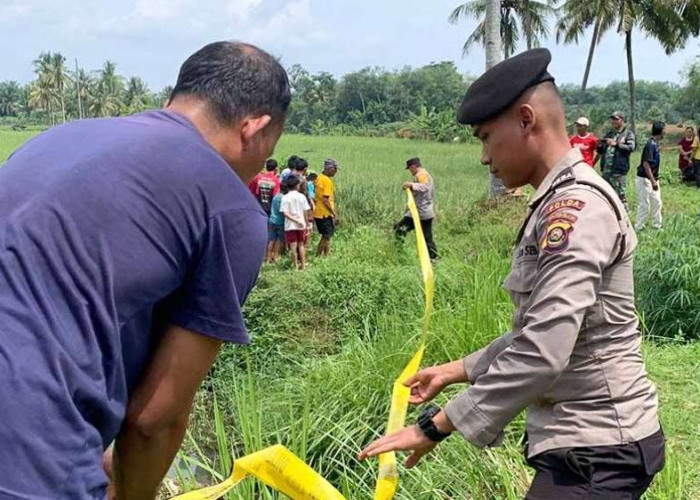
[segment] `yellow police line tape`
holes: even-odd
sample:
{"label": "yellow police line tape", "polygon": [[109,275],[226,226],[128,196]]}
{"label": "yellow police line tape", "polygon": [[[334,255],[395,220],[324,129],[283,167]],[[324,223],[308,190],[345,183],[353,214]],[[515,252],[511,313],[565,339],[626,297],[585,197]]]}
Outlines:
{"label": "yellow police line tape", "polygon": [[[394,383],[389,417],[386,434],[398,431],[404,427],[410,394],[410,388],[404,386],[404,382],[418,371],[423,357],[429,330],[430,319],[433,309],[434,285],[434,275],[417,208],[411,190],[407,189],[407,202],[414,224],[416,236],[416,244],[424,282],[425,302],[425,309],[422,326],[419,346],[417,351],[401,373]],[[398,471],[395,453],[393,451],[379,455],[379,474],[374,496],[374,500],[390,500],[394,497],[398,484]]]}
{"label": "yellow police line tape", "polygon": [[[231,476],[221,483],[176,496],[171,500],[215,500],[222,497],[248,476],[255,477],[268,486],[283,493],[294,500],[346,500],[344,496],[316,472],[282,445],[276,445],[235,460]],[[394,383],[387,429],[387,434],[397,431],[404,427],[410,393],[410,389],[403,385],[404,381],[416,373],[420,365],[425,348],[429,329],[429,323],[433,308],[434,284],[434,275],[414,199],[411,190],[407,189],[407,202],[414,224],[419,258],[423,276],[425,295],[425,310],[418,349]],[[390,500],[394,497],[398,483],[398,473],[396,457],[393,451],[379,456],[379,471],[374,500]]]}

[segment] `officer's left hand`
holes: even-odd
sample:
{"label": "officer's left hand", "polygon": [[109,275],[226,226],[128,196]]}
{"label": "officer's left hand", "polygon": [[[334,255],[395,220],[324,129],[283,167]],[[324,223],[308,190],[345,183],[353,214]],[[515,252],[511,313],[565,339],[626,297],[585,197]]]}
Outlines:
{"label": "officer's left hand", "polygon": [[374,441],[360,452],[358,456],[359,461],[391,451],[412,451],[412,453],[406,461],[406,468],[412,468],[419,462],[422,457],[434,449],[437,443],[431,440],[416,426],[411,426]]}
{"label": "officer's left hand", "polygon": [[404,182],[402,185],[402,189],[404,190],[408,189],[412,189],[412,182]]}

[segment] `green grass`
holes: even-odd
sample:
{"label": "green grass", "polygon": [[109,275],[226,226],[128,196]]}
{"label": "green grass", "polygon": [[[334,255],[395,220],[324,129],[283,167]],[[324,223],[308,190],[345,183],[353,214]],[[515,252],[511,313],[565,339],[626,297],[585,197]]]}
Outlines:
{"label": "green grass", "polygon": [[13,131],[4,128],[0,128],[0,164],[5,161],[14,150],[24,142],[36,134],[36,131]]}
{"label": "green grass", "polygon": [[[190,465],[179,467],[181,483],[193,488],[190,471],[199,463],[199,483],[206,483],[228,471],[231,457],[249,453],[276,443],[284,444],[308,462],[351,500],[371,498],[376,475],[376,462],[358,463],[354,456],[363,445],[384,431],[392,382],[415,350],[422,311],[421,279],[412,240],[401,246],[392,241],[391,226],[402,215],[404,198],[399,184],[407,178],[404,159],[418,154],[436,179],[439,214],[434,233],[443,258],[436,268],[437,289],[432,331],[424,365],[446,362],[473,351],[509,328],[512,306],[500,283],[508,272],[510,248],[527,205],[523,199],[495,204],[484,202],[487,172],[478,162],[479,150],[474,146],[360,138],[285,136],[278,146],[277,159],[296,153],[307,158],[313,170],[320,170],[324,157],[333,156],[342,164],[337,180],[342,225],[333,243],[332,256],[325,260],[311,259],[310,269],[303,273],[292,271],[288,262],[264,267],[258,286],[245,308],[254,344],[248,347],[227,346],[198,396],[183,453]],[[700,499],[700,477],[700,344],[644,341],[644,352],[650,374],[660,391],[662,421],[670,443],[668,465],[655,482],[648,500]],[[522,460],[519,442],[524,421],[520,418],[508,428],[505,447],[481,452],[455,435],[412,471],[403,471],[397,499],[441,499],[506,500],[522,498],[531,473]],[[663,185],[665,212],[696,215],[698,191],[675,183]],[[239,500],[279,498],[266,488],[249,479],[228,497]],[[640,234],[640,247],[649,246],[657,233]],[[666,155],[663,168],[675,172],[675,156]],[[453,388],[437,402],[443,403],[460,388]],[[633,178],[630,174],[631,203],[634,207]],[[8,153],[0,144],[0,159]],[[412,408],[408,420],[416,418]]]}

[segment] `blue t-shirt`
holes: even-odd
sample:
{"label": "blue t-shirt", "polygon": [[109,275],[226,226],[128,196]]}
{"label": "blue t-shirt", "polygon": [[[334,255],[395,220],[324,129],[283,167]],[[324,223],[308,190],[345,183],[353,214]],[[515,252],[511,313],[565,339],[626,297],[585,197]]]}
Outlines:
{"label": "blue t-shirt", "polygon": [[0,437],[0,499],[72,499],[103,498],[106,479],[101,467],[101,454],[118,433],[128,401],[166,324],[171,322],[201,334],[236,343],[249,342],[240,307],[257,279],[266,243],[266,216],[243,182],[186,118],[173,112],[155,111],[125,118],[78,121],[49,130],[26,143],[0,169]]}
{"label": "blue t-shirt", "polygon": [[313,182],[309,181],[306,182],[307,190],[309,199],[314,200],[315,196],[315,186]]}
{"label": "blue t-shirt", "polygon": [[284,226],[284,217],[280,210],[282,198],[283,197],[282,193],[277,193],[279,194],[275,195],[271,203],[271,207],[270,214],[268,221],[270,225],[279,226]]}

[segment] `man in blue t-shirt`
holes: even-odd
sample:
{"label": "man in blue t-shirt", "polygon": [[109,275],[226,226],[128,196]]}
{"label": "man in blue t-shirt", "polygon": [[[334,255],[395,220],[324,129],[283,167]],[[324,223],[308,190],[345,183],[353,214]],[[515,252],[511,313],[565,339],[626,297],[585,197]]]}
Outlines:
{"label": "man in blue t-shirt", "polygon": [[652,227],[659,230],[662,226],[662,208],[661,193],[659,183],[659,172],[661,160],[659,142],[663,139],[665,124],[656,121],[652,126],[651,136],[643,149],[640,165],[637,170],[636,185],[638,204],[635,228],[638,232],[643,230],[650,211],[652,219]]}
{"label": "man in blue t-shirt", "polygon": [[279,140],[291,95],[285,70],[268,54],[248,44],[220,42],[203,47],[184,62],[166,109],[123,118],[78,121],[48,130],[20,147],[0,170],[0,494],[0,500],[104,499],[109,480],[102,467],[102,453],[114,440],[113,485],[118,499],[151,500],[182,441],[195,391],[216,357],[222,342],[248,343],[241,306],[255,283],[265,250],[266,216],[246,186]]}

